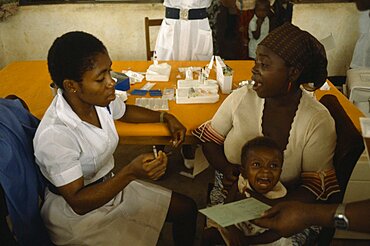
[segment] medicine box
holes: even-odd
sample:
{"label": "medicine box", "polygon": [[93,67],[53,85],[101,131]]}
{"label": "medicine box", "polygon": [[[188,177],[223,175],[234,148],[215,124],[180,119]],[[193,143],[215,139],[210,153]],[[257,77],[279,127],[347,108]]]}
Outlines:
{"label": "medicine box", "polygon": [[221,91],[223,94],[227,94],[231,93],[232,89],[233,70],[228,66],[224,63],[220,56],[216,56],[215,58],[216,62],[216,70],[217,80],[219,84]]}
{"label": "medicine box", "polygon": [[351,102],[357,107],[366,115],[370,117],[369,109],[370,91],[370,68],[358,68],[354,69],[347,70],[347,82],[346,80],[347,87],[347,94]]}

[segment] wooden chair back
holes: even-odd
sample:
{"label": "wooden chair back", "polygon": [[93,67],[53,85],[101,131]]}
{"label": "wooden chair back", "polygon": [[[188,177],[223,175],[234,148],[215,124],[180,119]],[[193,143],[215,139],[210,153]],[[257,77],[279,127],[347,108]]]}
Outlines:
{"label": "wooden chair back", "polygon": [[147,60],[150,61],[153,56],[154,51],[150,48],[150,40],[151,42],[150,35],[150,27],[153,26],[160,26],[162,22],[163,19],[150,19],[147,17],[145,17],[145,32],[146,48],[146,52]]}

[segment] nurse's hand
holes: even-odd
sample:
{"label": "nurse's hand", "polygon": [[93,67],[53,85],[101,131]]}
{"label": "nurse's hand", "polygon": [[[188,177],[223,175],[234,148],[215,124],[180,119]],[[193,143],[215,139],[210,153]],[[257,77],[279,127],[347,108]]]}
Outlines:
{"label": "nurse's hand", "polygon": [[133,170],[134,168],[134,173],[137,178],[148,178],[154,180],[156,180],[163,176],[166,170],[168,161],[165,153],[161,151],[158,152],[158,157],[154,159],[153,153],[148,153],[142,154],[135,158],[129,165],[132,165]]}
{"label": "nurse's hand", "polygon": [[167,113],[165,113],[163,117],[165,123],[166,121],[167,125],[172,137],[172,144],[175,148],[180,146],[184,141],[185,137],[186,129],[176,117],[171,114]]}

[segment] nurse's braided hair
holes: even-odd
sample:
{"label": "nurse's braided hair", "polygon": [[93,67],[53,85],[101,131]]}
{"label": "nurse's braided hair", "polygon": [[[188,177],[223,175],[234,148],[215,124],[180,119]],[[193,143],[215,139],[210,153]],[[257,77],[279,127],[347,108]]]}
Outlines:
{"label": "nurse's braided hair", "polygon": [[95,56],[100,53],[106,53],[107,49],[101,41],[92,35],[81,31],[72,31],[74,32],[69,32],[57,38],[53,43],[49,50],[47,59],[49,72],[53,81],[59,88],[64,89],[63,82],[66,79],[70,79],[80,83],[84,73],[93,68]]}

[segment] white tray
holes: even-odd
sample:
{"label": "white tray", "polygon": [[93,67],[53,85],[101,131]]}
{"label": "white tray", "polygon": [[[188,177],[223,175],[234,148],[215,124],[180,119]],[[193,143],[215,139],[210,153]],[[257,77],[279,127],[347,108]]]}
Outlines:
{"label": "white tray", "polygon": [[200,83],[199,80],[178,80],[177,84],[177,88],[194,88],[198,87],[203,88],[217,89],[218,91],[218,82],[215,80],[214,80],[208,79],[210,80],[206,80],[204,84]]}
{"label": "white tray", "polygon": [[217,102],[219,99],[218,89],[210,88],[201,88],[197,87],[199,88],[180,88],[176,90],[176,103],[179,104],[196,104],[213,103]]}

